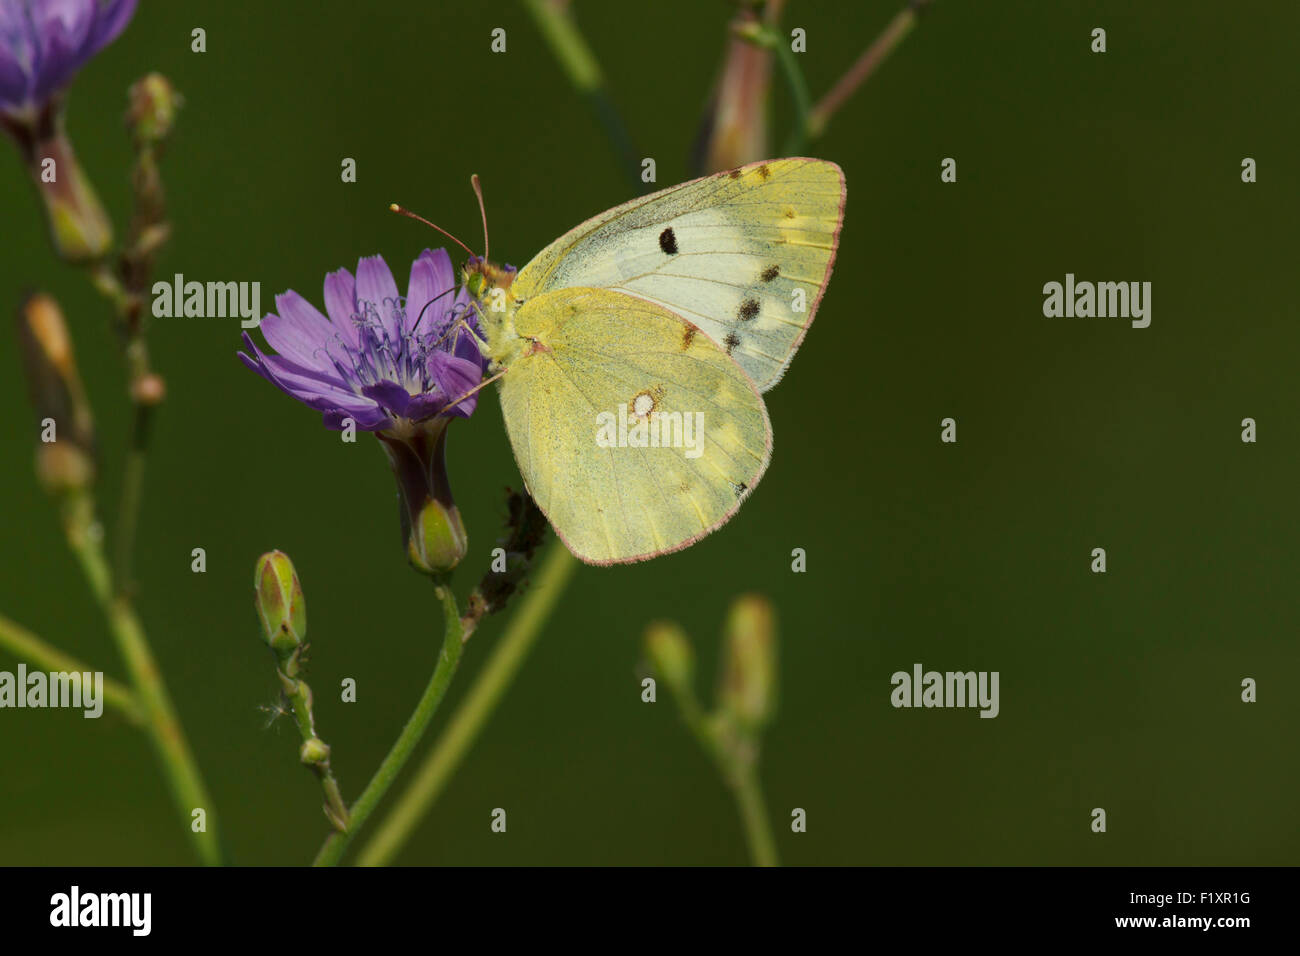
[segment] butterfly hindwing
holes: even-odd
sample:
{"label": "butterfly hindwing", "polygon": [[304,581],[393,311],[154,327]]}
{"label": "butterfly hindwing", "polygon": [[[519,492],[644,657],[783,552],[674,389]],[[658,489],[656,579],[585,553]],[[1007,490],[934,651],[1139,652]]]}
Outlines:
{"label": "butterfly hindwing", "polygon": [[576,227],[543,250],[514,278],[513,293],[522,300],[567,287],[598,287],[620,291],[661,305],[697,326],[735,360],[763,392],[777,383],[810,325],[830,275],[843,217],[846,183],[838,165],[817,159],[792,158],[764,161],[673,187],[620,205]]}
{"label": "butterfly hindwing", "polygon": [[501,404],[513,450],[530,493],[570,549],[588,563],[607,564],[642,560],[686,547],[727,521],[762,476],[771,452],[771,427],[760,394],[740,366],[701,330],[661,306],[616,291],[592,288],[566,288],[530,297],[514,316],[516,332],[533,341],[527,353],[514,361],[500,385]]}

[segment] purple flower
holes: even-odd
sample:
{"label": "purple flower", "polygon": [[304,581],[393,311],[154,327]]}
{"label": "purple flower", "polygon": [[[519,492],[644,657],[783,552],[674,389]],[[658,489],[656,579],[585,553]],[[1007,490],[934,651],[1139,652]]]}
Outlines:
{"label": "purple flower", "polygon": [[289,395],[322,412],[326,426],[339,431],[350,417],[360,430],[381,431],[438,417],[469,417],[478,399],[473,395],[452,408],[447,405],[480,383],[485,362],[471,334],[457,324],[461,320],[479,333],[465,288],[456,293],[455,274],[446,250],[425,250],[412,264],[406,298],[401,297],[389,268],[380,255],[359,259],[356,278],[344,268],[329,274],[323,283],[327,317],[293,290],[276,297],[277,314],[268,314],[259,325],[265,338],[278,354],[262,354],[247,333],[242,336],[253,357],[240,352],[239,357],[248,366]]}
{"label": "purple flower", "polygon": [[90,59],[120,34],[135,11],[137,0],[0,0],[0,113],[18,114],[37,111]]}

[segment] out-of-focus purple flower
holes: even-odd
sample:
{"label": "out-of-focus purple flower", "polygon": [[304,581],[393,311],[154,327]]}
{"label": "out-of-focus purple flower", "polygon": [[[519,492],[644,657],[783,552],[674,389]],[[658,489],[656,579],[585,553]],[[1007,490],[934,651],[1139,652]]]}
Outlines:
{"label": "out-of-focus purple flower", "polygon": [[325,316],[293,290],[276,297],[277,314],[268,314],[259,325],[266,340],[279,354],[263,354],[246,332],[243,337],[251,356],[240,351],[239,358],[250,368],[294,398],[322,412],[326,426],[339,431],[350,417],[360,430],[385,431],[437,417],[468,417],[476,407],[476,395],[449,409],[448,404],[480,383],[485,362],[471,334],[455,325],[460,319],[479,333],[465,288],[456,291],[455,275],[447,251],[425,249],[411,266],[407,295],[401,298],[390,270],[381,256],[360,258],[355,277],[344,268],[327,275],[324,285]]}
{"label": "out-of-focus purple flower", "polygon": [[51,96],[65,86],[80,68],[121,33],[135,11],[137,0],[0,0],[0,112],[18,115],[38,112]]}
{"label": "out-of-focus purple flower", "polygon": [[0,0],[0,130],[15,141],[43,204],[54,247],[60,256],[73,263],[100,259],[112,245],[112,227],[64,131],[61,91],[84,64],[122,32],[136,9],[136,0]]}

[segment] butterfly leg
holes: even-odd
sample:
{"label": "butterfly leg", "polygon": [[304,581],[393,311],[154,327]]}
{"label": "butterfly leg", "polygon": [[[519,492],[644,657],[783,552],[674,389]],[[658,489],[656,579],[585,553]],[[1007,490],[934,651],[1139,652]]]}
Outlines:
{"label": "butterfly leg", "polygon": [[502,368],[499,372],[488,378],[483,380],[477,385],[455,399],[449,402],[441,408],[437,414],[441,415],[449,409],[454,408],[466,399],[476,394],[482,389],[493,382],[503,377],[510,370],[507,368]]}
{"label": "butterfly leg", "polygon": [[[471,326],[463,317],[456,319],[434,346],[440,346],[453,332],[458,336],[453,348],[458,345],[461,331],[466,332],[475,343],[482,355],[488,356],[488,345],[486,339]],[[472,306],[478,311],[478,306],[476,302],[471,302]]]}

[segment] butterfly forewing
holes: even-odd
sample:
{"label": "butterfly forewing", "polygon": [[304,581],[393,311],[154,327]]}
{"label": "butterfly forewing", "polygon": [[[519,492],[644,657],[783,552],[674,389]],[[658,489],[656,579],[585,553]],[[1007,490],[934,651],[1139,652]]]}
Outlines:
{"label": "butterfly forewing", "polygon": [[576,227],[543,250],[514,280],[513,293],[523,299],[567,287],[598,287],[621,291],[663,306],[702,329],[764,392],[779,380],[813,318],[831,272],[844,212],[845,188],[843,173],[835,163],[815,159],[795,158],[766,161],[680,185],[620,205]]}

